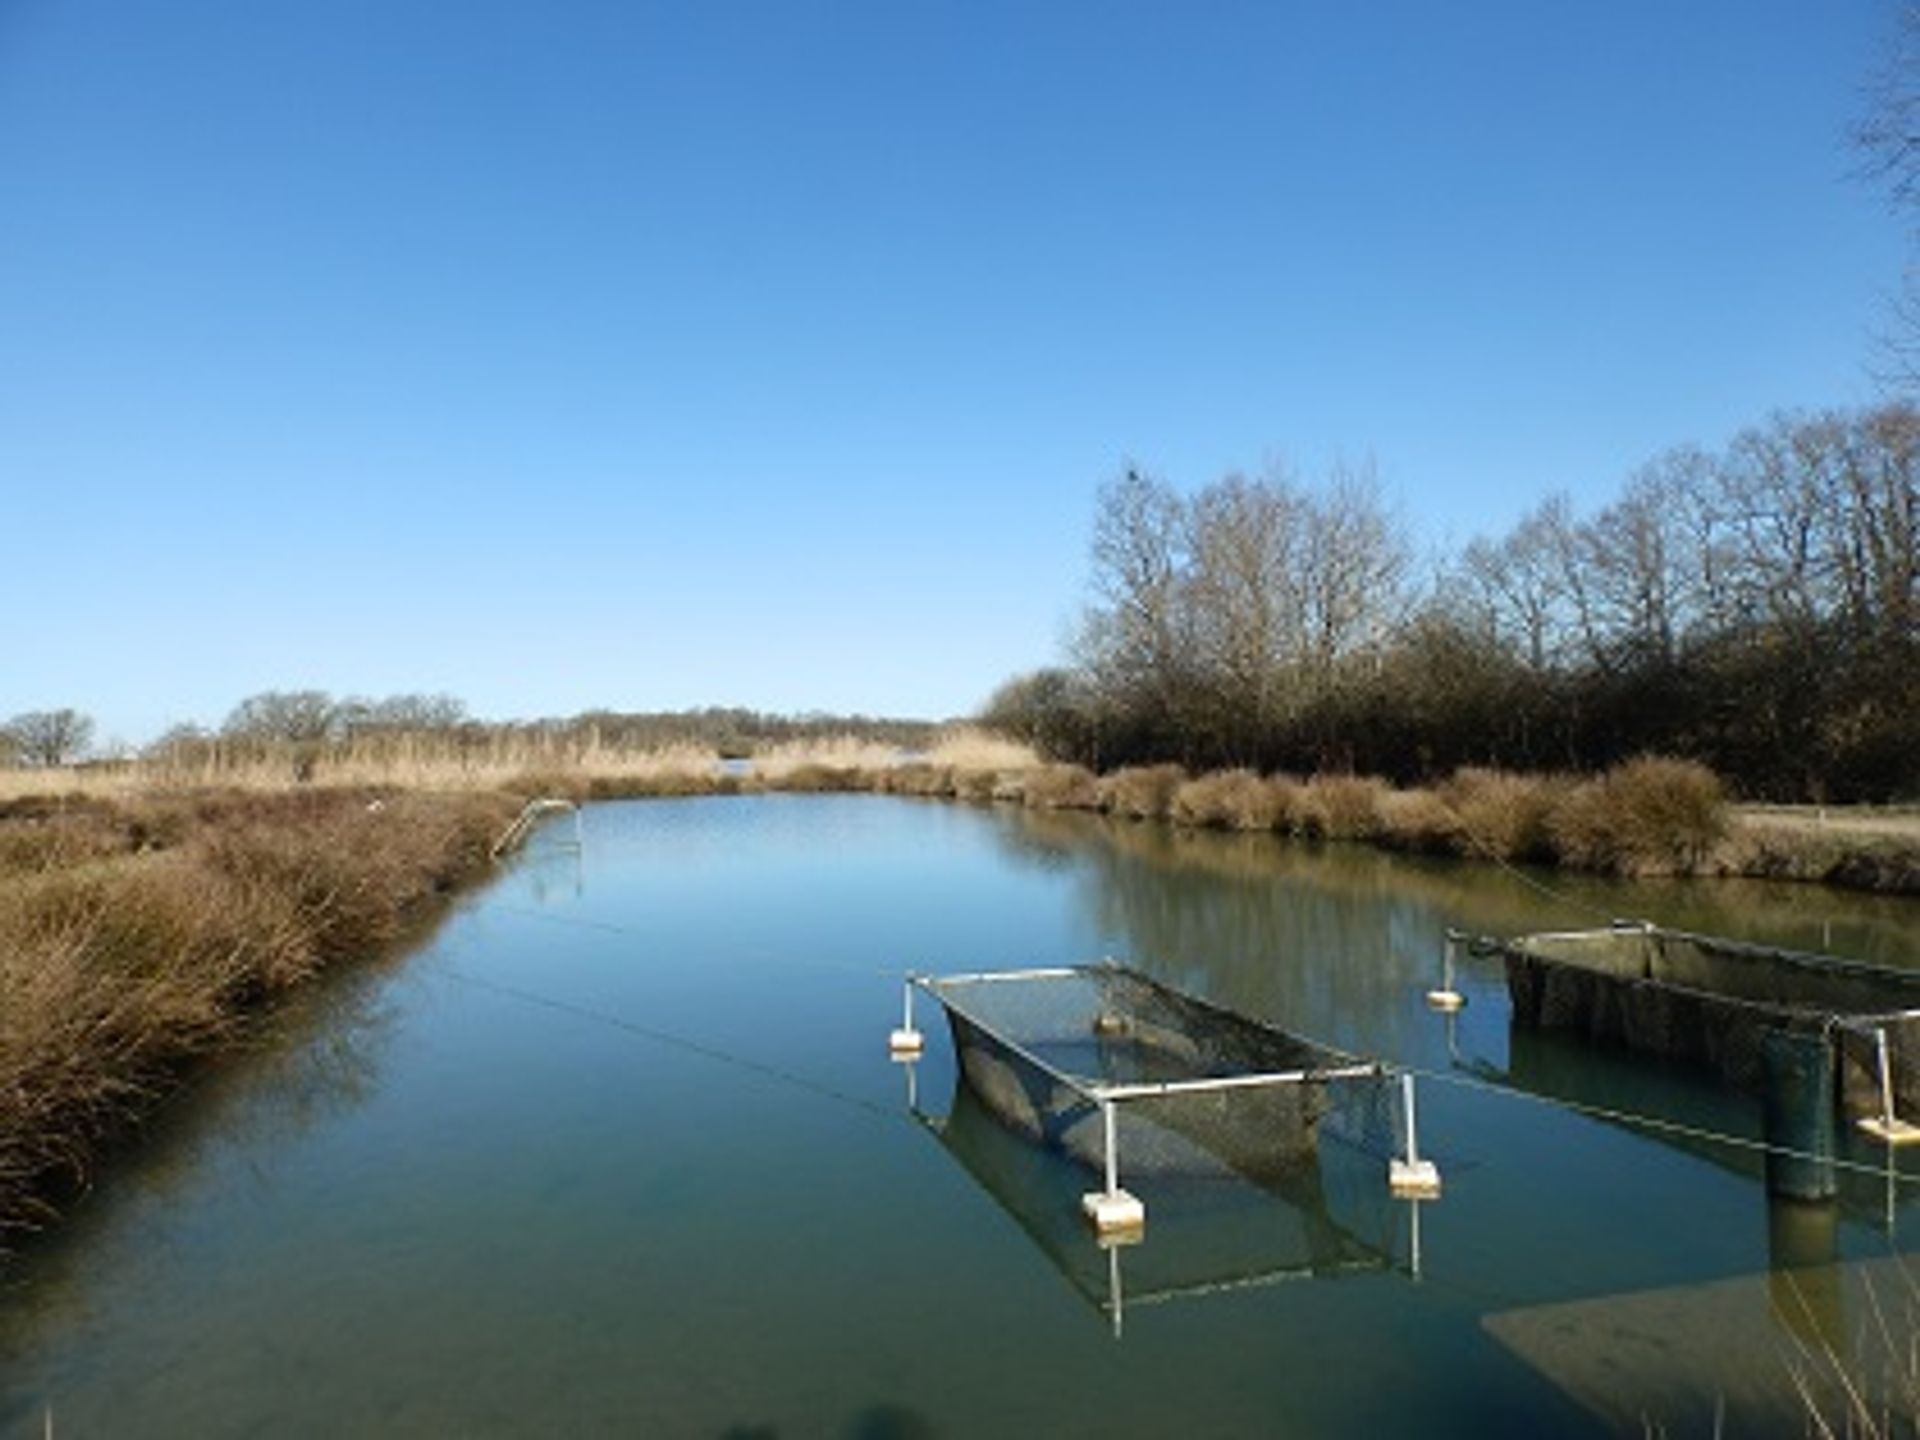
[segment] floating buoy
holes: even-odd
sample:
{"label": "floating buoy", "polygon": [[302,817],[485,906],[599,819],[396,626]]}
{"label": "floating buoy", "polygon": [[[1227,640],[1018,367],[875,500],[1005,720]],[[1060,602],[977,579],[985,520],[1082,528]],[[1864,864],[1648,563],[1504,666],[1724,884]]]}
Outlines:
{"label": "floating buoy", "polygon": [[1097,1235],[1105,1239],[1138,1235],[1144,1230],[1145,1210],[1143,1202],[1125,1189],[1088,1192],[1082,1196],[1082,1212],[1093,1225]]}
{"label": "floating buoy", "polygon": [[1885,1026],[1874,1026],[1877,1076],[1882,1103],[1881,1114],[1860,1119],[1856,1126],[1861,1131],[1891,1148],[1920,1142],[1920,1126],[1899,1118],[1896,1112],[1891,1060]]}
{"label": "floating buoy", "polygon": [[1443,972],[1441,986],[1426,992],[1425,999],[1429,1008],[1442,1013],[1458,1012],[1465,1005],[1465,996],[1456,988],[1454,976],[1456,947],[1463,933],[1450,928],[1446,933],[1443,957]]}
{"label": "floating buoy", "polygon": [[903,988],[903,1017],[901,1026],[892,1030],[889,1036],[889,1053],[891,1058],[899,1063],[919,1059],[924,1047],[924,1037],[914,1023],[913,1004],[914,976],[909,972]]}
{"label": "floating buoy", "polygon": [[1396,1158],[1390,1161],[1389,1183],[1391,1192],[1396,1198],[1411,1199],[1437,1199],[1441,1192],[1440,1174],[1431,1160]]}
{"label": "floating buoy", "polygon": [[1857,1128],[1863,1133],[1889,1146],[1897,1147],[1920,1142],[1920,1125],[1900,1119],[1881,1116],[1869,1116],[1857,1121]]}
{"label": "floating buoy", "polygon": [[1406,1153],[1404,1157],[1391,1158],[1389,1164],[1389,1184],[1391,1193],[1397,1198],[1414,1199],[1437,1199],[1441,1191],[1441,1179],[1437,1167],[1432,1161],[1423,1159],[1418,1155],[1414,1078],[1411,1073],[1402,1073],[1402,1100],[1405,1125]]}
{"label": "floating buoy", "polygon": [[901,1061],[920,1058],[924,1047],[924,1038],[921,1032],[911,1027],[904,1027],[891,1030],[889,1038],[889,1053],[893,1059]]}

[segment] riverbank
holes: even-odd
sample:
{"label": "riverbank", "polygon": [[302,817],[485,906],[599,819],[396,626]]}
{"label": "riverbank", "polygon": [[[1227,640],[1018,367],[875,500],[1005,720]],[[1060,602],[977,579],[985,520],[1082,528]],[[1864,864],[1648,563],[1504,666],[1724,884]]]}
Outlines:
{"label": "riverbank", "polygon": [[121,800],[218,788],[270,794],[345,787],[594,800],[790,791],[883,793],[1051,810],[1086,811],[1189,828],[1253,832],[1627,877],[1668,876],[1779,879],[1893,894],[1920,894],[1920,808],[1739,805],[1709,771],[1689,762],[1643,757],[1597,775],[1525,774],[1468,768],[1427,786],[1396,788],[1378,777],[1347,775],[1298,777],[1234,770],[1191,775],[1174,765],[1123,768],[1104,774],[1040,759],[1030,748],[959,726],[916,753],[852,738],[768,746],[748,760],[728,760],[697,746],[640,748],[605,745],[590,735],[467,748],[425,738],[347,744],[291,764],[287,756],[254,752],[181,765],[139,760],[60,771],[0,770],[0,799],[55,795]]}
{"label": "riverbank", "polygon": [[1179,829],[1259,833],[1627,876],[1739,876],[1807,881],[1894,894],[1920,894],[1920,824],[1906,814],[1745,810],[1729,805],[1711,773],[1677,761],[1639,760],[1591,778],[1462,771],[1435,787],[1399,790],[1369,776],[1263,777],[1242,770],[1191,777],[1174,767],[1133,768],[1101,776],[971,733],[915,757],[858,742],[772,749],[747,766],[694,750],[622,754],[522,770],[437,764],[321,767],[307,783],[272,765],[227,774],[218,786],[130,767],[9,774],[0,790],[0,1134],[0,1237],[53,1216],[61,1200],[86,1186],[99,1156],[201,1061],[246,1041],[253,1018],[326,966],[381,952],[488,869],[489,849],[525,799],[540,794],[578,800],[765,792],[871,792],[1058,812],[1084,811]]}
{"label": "riverbank", "polygon": [[253,792],[232,789],[16,799],[0,805],[0,1089],[0,1249],[10,1233],[45,1222],[88,1184],[100,1157],[203,1061],[247,1042],[255,1016],[326,967],[381,953],[430,916],[460,887],[487,872],[489,846],[517,808],[506,794],[377,792],[355,787]]}

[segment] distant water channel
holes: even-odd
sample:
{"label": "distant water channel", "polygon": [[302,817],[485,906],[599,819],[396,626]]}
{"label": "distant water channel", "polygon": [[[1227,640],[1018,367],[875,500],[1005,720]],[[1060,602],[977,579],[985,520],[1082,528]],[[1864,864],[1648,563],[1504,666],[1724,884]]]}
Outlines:
{"label": "distant water channel", "polygon": [[[1622,885],[1477,866],[1006,810],[874,797],[767,796],[606,804],[588,810],[578,857],[565,820],[403,957],[333,980],[109,1169],[72,1223],[0,1268],[0,1434],[65,1435],[611,1434],[713,1436],[1584,1434],[1652,1419],[1669,1434],[1710,1434],[1716,1405],[1762,1404],[1739,1387],[1864,1324],[1857,1296],[1839,1281],[1785,1285],[1769,1266],[1885,1257],[1914,1243],[1920,1190],[1850,1170],[1833,1207],[1769,1205],[1757,1153],[1482,1089],[1496,1085],[1753,1137],[1759,1107],[1685,1072],[1510,1031],[1503,982],[1493,961],[1466,961],[1466,1010],[1450,1023],[1425,1008],[1448,925],[1489,933],[1584,926],[1616,914],[1893,963],[1920,963],[1920,904],[1743,882]],[[1082,961],[1105,955],[1324,1041],[1454,1078],[1421,1083],[1421,1138],[1444,1172],[1444,1196],[1412,1213],[1371,1160],[1303,1194],[1139,1187],[1150,1211],[1144,1245],[1102,1252],[1070,1213],[1089,1176],[1014,1141],[958,1094],[945,1026],[922,1010],[930,1047],[911,1077],[885,1053],[904,970],[949,971]],[[1881,1166],[1882,1152],[1848,1143],[1847,1158]]]}

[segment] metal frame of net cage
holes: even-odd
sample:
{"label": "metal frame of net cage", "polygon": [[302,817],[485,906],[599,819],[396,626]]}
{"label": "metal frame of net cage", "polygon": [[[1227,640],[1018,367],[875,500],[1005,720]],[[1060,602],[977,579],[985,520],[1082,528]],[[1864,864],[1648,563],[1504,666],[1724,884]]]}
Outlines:
{"label": "metal frame of net cage", "polygon": [[1366,1129],[1397,1152],[1386,1158],[1396,1194],[1437,1194],[1438,1172],[1416,1152],[1411,1076],[1400,1076],[1400,1115],[1392,1115],[1391,1073],[1383,1063],[1356,1057],[1187,994],[1129,967],[1105,961],[1089,965],[907,977],[904,1027],[894,1032],[891,1049],[900,1059],[917,1055],[922,1042],[911,1011],[915,989],[939,1001],[948,1019],[963,1080],[1002,1124],[1033,1141],[1061,1151],[1102,1173],[1104,1188],[1084,1195],[1082,1210],[1102,1234],[1143,1226],[1145,1205],[1119,1183],[1122,1156],[1131,1174],[1193,1174],[1228,1171],[1261,1182],[1312,1161],[1323,1123]]}
{"label": "metal frame of net cage", "polygon": [[1833,1195],[1836,1114],[1888,1147],[1920,1142],[1920,1127],[1910,1117],[1920,1112],[1920,972],[1672,929],[1644,922],[1619,921],[1604,929],[1540,933],[1475,942],[1502,958],[1516,1026],[1578,1033],[1593,1041],[1700,1065],[1763,1100],[1769,1146],[1769,1184],[1776,1192],[1802,1199],[1822,1199]]}

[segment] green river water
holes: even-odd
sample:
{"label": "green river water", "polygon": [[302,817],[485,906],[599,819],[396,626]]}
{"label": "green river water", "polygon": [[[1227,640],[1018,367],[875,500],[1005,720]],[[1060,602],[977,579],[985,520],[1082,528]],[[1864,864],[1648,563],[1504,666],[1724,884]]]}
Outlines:
{"label": "green river water", "polygon": [[[69,1222],[0,1268],[0,1434],[92,1435],[1158,1436],[1712,1433],[1717,1409],[1743,1433],[1806,1430],[1779,1378],[1920,1305],[1889,1260],[1913,1242],[1920,1189],[1884,1174],[1884,1152],[1848,1138],[1840,1201],[1826,1207],[1770,1204],[1755,1151],[1541,1104],[1544,1095],[1757,1137],[1758,1105],[1700,1074],[1511,1030],[1497,963],[1465,961],[1466,1010],[1449,1022],[1424,1006],[1449,925],[1490,934],[1588,925],[1614,914],[1896,964],[1920,963],[1920,903],[1754,883],[1612,883],[1480,866],[990,808],[872,797],[755,796],[592,806],[577,856],[564,819],[406,954],[341,975],[278,1020],[253,1054],[205,1079],[105,1173]],[[886,1055],[903,973],[1082,962],[1105,955],[1323,1042],[1420,1068],[1421,1140],[1445,1177],[1442,1198],[1414,1209],[1387,1197],[1383,1159],[1368,1156],[1296,1195],[1238,1185],[1139,1187],[1150,1213],[1143,1245],[1104,1252],[1072,1214],[1089,1174],[998,1129],[958,1085],[945,1027],[923,1012],[929,1050],[910,1075]]]}

